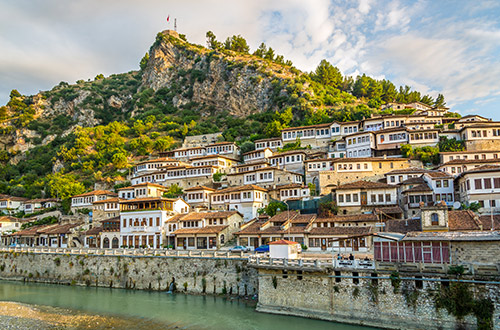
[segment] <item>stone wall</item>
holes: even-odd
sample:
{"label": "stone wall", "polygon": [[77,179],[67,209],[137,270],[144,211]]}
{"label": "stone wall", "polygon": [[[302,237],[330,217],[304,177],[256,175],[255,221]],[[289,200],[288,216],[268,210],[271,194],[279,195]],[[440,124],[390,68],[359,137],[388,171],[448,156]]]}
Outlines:
{"label": "stone wall", "polygon": [[199,294],[204,293],[213,294],[254,295],[257,291],[257,281],[256,270],[248,267],[246,259],[234,258],[220,258],[145,256],[118,256],[26,253],[2,252],[0,256],[0,278],[6,279],[24,280],[38,282],[120,288],[160,290],[168,290],[170,283],[175,282],[177,291]]}
{"label": "stone wall", "polygon": [[459,241],[455,241],[451,243],[450,252],[453,260],[458,260],[462,263],[482,264],[491,265],[496,268],[495,266],[500,264],[499,244],[494,244],[490,241],[479,241],[473,242]]}
{"label": "stone wall", "polygon": [[[402,280],[396,290],[390,279],[380,279],[376,280],[359,278],[355,280],[351,278],[338,279],[331,277],[326,273],[303,273],[301,280],[295,271],[289,271],[285,279],[281,270],[259,269],[259,302],[257,306],[257,311],[279,314],[292,315],[392,329],[476,329],[476,316],[468,315],[461,321],[457,320],[444,309],[437,309],[435,303],[435,294],[440,290],[440,282],[421,281],[417,290],[416,281]],[[496,306],[493,318],[495,328],[499,328],[499,286],[482,286],[472,287],[477,296],[491,298]],[[371,277],[372,273],[358,273],[360,277],[366,276]],[[351,276],[355,273],[342,271],[342,275]],[[388,274],[378,276],[388,277]]]}

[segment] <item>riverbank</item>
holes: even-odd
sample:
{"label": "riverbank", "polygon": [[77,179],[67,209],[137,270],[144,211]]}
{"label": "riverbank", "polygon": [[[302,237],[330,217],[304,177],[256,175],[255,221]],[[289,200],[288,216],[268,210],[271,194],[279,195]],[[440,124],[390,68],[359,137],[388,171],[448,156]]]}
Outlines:
{"label": "riverbank", "polygon": [[0,329],[19,330],[48,330],[71,329],[77,330],[82,329],[124,329],[140,325],[145,326],[144,322],[148,323],[149,329],[166,329],[162,325],[140,319],[126,319],[115,317],[95,315],[90,315],[63,308],[57,308],[49,306],[31,305],[13,302],[0,302]]}

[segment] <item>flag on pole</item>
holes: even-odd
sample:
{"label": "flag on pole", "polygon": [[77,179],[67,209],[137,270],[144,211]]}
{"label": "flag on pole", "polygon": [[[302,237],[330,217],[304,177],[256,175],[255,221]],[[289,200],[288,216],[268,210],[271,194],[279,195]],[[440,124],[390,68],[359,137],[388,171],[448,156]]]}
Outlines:
{"label": "flag on pole", "polygon": [[167,18],[167,22],[169,22],[169,15]]}

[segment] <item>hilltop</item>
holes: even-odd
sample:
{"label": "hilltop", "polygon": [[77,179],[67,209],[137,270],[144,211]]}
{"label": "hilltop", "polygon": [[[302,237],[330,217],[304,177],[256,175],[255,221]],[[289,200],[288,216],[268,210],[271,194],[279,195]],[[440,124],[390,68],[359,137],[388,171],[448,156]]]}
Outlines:
{"label": "hilltop", "polygon": [[398,89],[388,80],[378,81],[364,75],[356,78],[343,76],[339,70],[326,61],[321,62],[313,73],[303,73],[263,43],[252,55],[242,36],[234,36],[223,43],[218,42],[212,32],[207,33],[208,48],[188,42],[184,36],[174,31],[163,31],[157,35],[154,43],[141,61],[139,70],[105,77],[100,73],[91,81],[78,80],[74,85],[62,82],[50,90],[26,97],[13,89],[9,103],[0,108],[0,142],[3,147],[0,156],[3,165],[0,171],[0,193],[31,198],[56,196],[64,198],[92,187],[97,182],[108,188],[124,180],[131,164],[158,152],[177,147],[185,136],[223,131],[224,140],[234,141],[248,149],[252,148],[252,141],[259,138],[277,136],[283,127],[322,123],[334,120],[343,121],[361,119],[379,111],[381,104],[394,101],[407,102],[444,103],[444,98],[434,100],[405,86]]}

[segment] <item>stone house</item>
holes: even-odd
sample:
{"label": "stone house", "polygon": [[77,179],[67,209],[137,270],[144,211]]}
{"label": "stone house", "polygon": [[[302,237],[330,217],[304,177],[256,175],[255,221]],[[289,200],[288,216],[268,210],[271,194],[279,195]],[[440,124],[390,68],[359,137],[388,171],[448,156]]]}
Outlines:
{"label": "stone house", "polygon": [[331,192],[332,188],[338,185],[342,182],[358,181],[366,178],[375,179],[383,178],[385,174],[391,171],[409,168],[411,163],[406,159],[402,158],[379,158],[371,157],[369,158],[340,158],[331,160],[333,170],[319,171],[319,176],[320,194],[327,194]]}
{"label": "stone house", "polygon": [[374,208],[388,206],[398,206],[397,195],[397,187],[395,186],[380,182],[365,181],[361,180],[337,186],[334,190],[335,194],[335,200],[340,214],[356,214],[369,212],[373,212]]}
{"label": "stone house", "polygon": [[81,209],[87,209],[91,210],[93,207],[93,203],[97,201],[105,200],[111,198],[115,198],[119,196],[115,193],[110,191],[104,190],[95,190],[93,191],[74,196],[71,199],[71,211],[74,213]]}
{"label": "stone house", "polygon": [[175,249],[218,249],[232,239],[235,232],[237,232],[243,223],[243,215],[237,211],[223,211],[219,212],[192,212],[178,219],[179,225],[178,229],[171,234],[175,236]]}

